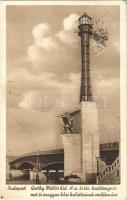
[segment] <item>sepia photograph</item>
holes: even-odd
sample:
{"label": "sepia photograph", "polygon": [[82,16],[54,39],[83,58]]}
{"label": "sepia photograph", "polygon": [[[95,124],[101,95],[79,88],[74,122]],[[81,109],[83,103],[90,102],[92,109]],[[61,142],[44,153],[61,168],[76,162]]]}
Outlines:
{"label": "sepia photograph", "polygon": [[46,4],[42,5],[7,5],[6,8],[6,184],[11,185],[33,185],[37,184],[41,185],[52,185],[56,184],[65,185],[75,184],[94,185],[116,185],[121,183],[121,170],[120,153],[121,135],[120,128],[121,124],[120,109],[120,9],[120,5],[53,5]]}

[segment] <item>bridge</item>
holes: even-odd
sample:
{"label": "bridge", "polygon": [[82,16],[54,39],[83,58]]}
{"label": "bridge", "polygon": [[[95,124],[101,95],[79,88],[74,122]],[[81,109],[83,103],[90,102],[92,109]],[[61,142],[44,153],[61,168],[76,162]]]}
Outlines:
{"label": "bridge", "polygon": [[[16,157],[10,160],[9,164],[11,169],[21,169],[19,170],[28,169],[36,169],[37,167],[41,170],[63,170],[64,168],[64,150],[62,149],[55,149],[57,150],[43,151],[43,152],[41,151],[23,155],[19,157]],[[105,161],[107,165],[112,164],[118,156],[119,154],[119,143],[117,142],[112,143],[100,144],[100,158]]]}
{"label": "bridge", "polygon": [[56,150],[39,152],[29,153],[31,154],[26,154],[16,158],[11,159],[9,163],[10,167],[10,169],[21,169],[19,170],[28,169],[36,169],[37,167],[41,170],[60,170],[64,168],[64,156],[63,149],[58,149]]}

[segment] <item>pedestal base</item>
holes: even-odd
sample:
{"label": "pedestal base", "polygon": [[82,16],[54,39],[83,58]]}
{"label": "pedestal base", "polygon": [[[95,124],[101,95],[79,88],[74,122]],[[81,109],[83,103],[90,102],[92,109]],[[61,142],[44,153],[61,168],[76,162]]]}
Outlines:
{"label": "pedestal base", "polygon": [[99,157],[99,140],[98,119],[98,114],[95,102],[81,102],[80,121],[80,125],[79,123],[80,129],[80,133],[70,133],[62,134],[62,138],[64,147],[64,176],[76,175],[80,177],[81,178],[81,182],[85,184],[91,184],[95,183],[97,172],[97,159],[95,158]]}
{"label": "pedestal base", "polygon": [[81,161],[81,134],[77,133],[74,133],[70,134],[62,134],[62,138],[64,147],[64,176],[76,175],[81,178],[82,178],[82,174]]}
{"label": "pedestal base", "polygon": [[99,157],[99,139],[98,120],[98,114],[95,102],[82,102],[81,105],[82,105],[81,110],[82,131],[82,171],[83,172],[82,181],[88,183],[94,183],[97,172],[97,162],[96,158]]}

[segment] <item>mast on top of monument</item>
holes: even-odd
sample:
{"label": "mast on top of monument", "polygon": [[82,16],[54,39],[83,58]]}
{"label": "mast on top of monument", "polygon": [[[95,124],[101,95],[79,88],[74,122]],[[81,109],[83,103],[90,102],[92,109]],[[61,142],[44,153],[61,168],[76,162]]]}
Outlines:
{"label": "mast on top of monument", "polygon": [[80,100],[80,102],[85,101],[91,101],[93,100],[92,97],[91,78],[90,80],[90,37],[92,34],[92,28],[91,17],[89,17],[85,12],[79,19],[79,29],[78,34],[81,38],[81,52],[82,66],[81,83]]}

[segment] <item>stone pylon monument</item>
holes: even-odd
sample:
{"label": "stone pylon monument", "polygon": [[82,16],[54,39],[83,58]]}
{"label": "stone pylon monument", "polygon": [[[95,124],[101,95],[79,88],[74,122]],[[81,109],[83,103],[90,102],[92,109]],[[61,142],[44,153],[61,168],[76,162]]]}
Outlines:
{"label": "stone pylon monument", "polygon": [[80,105],[81,109],[72,113],[66,113],[60,117],[63,117],[65,133],[62,133],[62,137],[64,148],[64,176],[76,175],[81,178],[81,182],[86,184],[95,183],[95,179],[97,172],[97,157],[99,157],[99,140],[98,119],[98,115],[96,103],[93,101],[92,94],[91,82],[90,71],[90,37],[92,33],[92,25],[90,17],[84,13],[79,19],[79,29],[78,34],[81,39],[81,61],[82,65],[81,82],[80,101]]}

